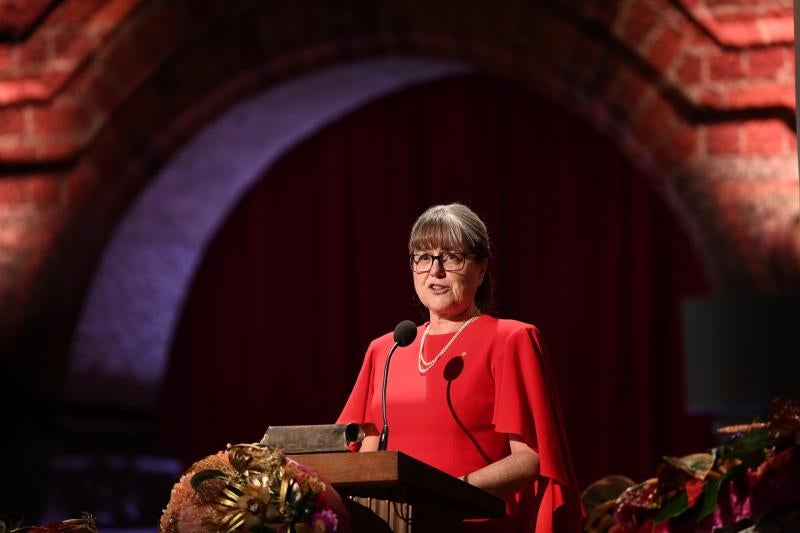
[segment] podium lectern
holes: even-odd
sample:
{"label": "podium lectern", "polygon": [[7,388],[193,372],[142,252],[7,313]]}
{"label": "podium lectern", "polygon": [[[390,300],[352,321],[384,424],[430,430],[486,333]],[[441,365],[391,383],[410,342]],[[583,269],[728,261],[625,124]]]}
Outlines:
{"label": "podium lectern", "polygon": [[505,514],[505,502],[499,498],[400,452],[390,451],[357,453],[333,453],[290,455],[292,459],[315,470],[343,496],[350,512],[354,532],[408,532],[419,533],[460,531],[463,519],[501,517]]}

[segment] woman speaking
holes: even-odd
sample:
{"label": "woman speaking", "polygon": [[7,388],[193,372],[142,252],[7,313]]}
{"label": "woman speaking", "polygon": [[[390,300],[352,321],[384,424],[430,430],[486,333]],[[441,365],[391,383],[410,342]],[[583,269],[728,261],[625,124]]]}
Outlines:
{"label": "woman speaking", "polygon": [[[393,359],[386,406],[392,432],[387,448],[400,451],[507,500],[507,512],[505,518],[465,523],[466,531],[579,531],[580,506],[559,414],[558,403],[539,331],[532,325],[482,314],[481,307],[489,301],[491,286],[488,270],[491,245],[485,225],[471,209],[459,203],[428,208],[415,222],[409,238],[409,261],[416,294],[429,313],[429,321],[419,327],[416,339],[409,346],[398,349]],[[338,421],[382,426],[381,383],[385,360],[394,340],[391,332],[371,342],[355,385]],[[370,435],[362,442],[361,451],[378,450],[378,436]]]}

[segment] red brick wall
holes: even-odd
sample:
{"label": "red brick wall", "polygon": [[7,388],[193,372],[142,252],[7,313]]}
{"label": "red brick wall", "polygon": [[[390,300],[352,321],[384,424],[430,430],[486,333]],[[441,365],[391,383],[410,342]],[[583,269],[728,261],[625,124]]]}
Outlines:
{"label": "red brick wall", "polygon": [[42,338],[63,347],[103,246],[122,212],[174,148],[217,111],[247,93],[332,62],[388,52],[464,60],[491,74],[512,79],[551,96],[615,140],[624,152],[645,168],[690,232],[718,289],[731,292],[775,292],[797,287],[800,268],[800,236],[790,223],[799,205],[794,120],[792,0],[655,0],[518,2],[510,0],[487,2],[390,0],[327,2],[300,0],[290,2],[187,0],[18,0],[0,4],[0,331],[7,350],[23,345],[39,354]]}

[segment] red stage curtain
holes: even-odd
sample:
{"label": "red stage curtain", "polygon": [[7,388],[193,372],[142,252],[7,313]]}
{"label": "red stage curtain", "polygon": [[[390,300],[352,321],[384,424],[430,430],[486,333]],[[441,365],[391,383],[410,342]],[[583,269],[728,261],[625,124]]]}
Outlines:
{"label": "red stage curtain", "polygon": [[538,324],[550,348],[578,477],[583,485],[610,472],[641,478],[650,476],[660,455],[699,451],[709,443],[703,422],[684,415],[679,305],[681,297],[705,293],[705,280],[677,220],[648,182],[612,145],[589,126],[546,98],[505,82],[474,76],[441,81],[384,98],[335,123],[283,157],[245,198],[213,240],[198,271],[175,336],[161,412],[165,441],[187,462],[235,442],[258,440],[267,425],[333,422],[350,390],[368,342],[407,317],[421,323],[425,315],[415,302],[406,259],[406,238],[415,217],[432,204],[462,201],[473,207],[486,221],[494,242],[495,314]]}

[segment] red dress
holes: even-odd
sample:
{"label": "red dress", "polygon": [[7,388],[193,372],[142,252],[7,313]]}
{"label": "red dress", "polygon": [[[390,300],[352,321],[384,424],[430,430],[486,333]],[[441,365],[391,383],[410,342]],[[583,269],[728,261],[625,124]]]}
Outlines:
{"label": "red dress", "polygon": [[[551,532],[552,531],[579,531],[580,507],[551,374],[539,332],[534,326],[513,320],[501,320],[483,314],[466,328],[432,369],[422,376],[418,369],[418,349],[426,324],[419,327],[417,337],[411,345],[396,350],[390,366],[387,390],[388,449],[401,451],[456,477],[475,471],[509,454],[508,434],[517,434],[540,455],[540,479],[508,500],[508,517],[475,526],[482,530]],[[373,423],[379,430],[382,426],[381,385],[385,360],[393,341],[391,333],[374,340],[370,345],[354,388],[339,418],[339,422]],[[453,336],[449,334],[426,336],[424,358],[430,362]]]}

